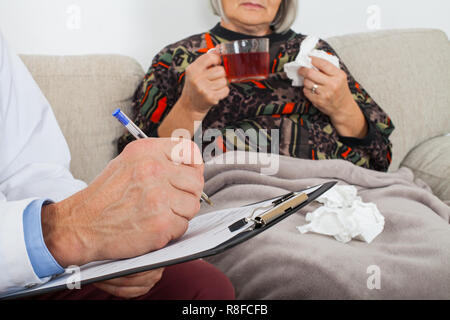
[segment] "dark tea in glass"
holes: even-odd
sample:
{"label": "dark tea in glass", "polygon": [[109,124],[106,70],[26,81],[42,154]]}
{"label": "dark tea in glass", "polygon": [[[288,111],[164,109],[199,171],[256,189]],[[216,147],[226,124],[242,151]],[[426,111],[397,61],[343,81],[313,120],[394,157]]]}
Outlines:
{"label": "dark tea in glass", "polygon": [[269,74],[269,52],[248,52],[250,53],[230,54],[226,54],[222,55],[224,67],[226,71],[228,80],[232,82],[255,79],[266,79]]}
{"label": "dark tea in glass", "polygon": [[269,38],[256,38],[254,39],[239,40],[231,42],[221,43],[217,49],[210,49],[213,50],[219,50],[219,52],[222,57],[224,67],[226,71],[228,80],[231,82],[236,82],[255,79],[256,80],[266,79],[269,74]]}

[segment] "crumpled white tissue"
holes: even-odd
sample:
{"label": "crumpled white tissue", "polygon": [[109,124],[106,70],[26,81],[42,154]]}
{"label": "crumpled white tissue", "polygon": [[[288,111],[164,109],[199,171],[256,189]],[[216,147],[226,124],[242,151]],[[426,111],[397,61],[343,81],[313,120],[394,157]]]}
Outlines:
{"label": "crumpled white tissue", "polygon": [[338,241],[345,243],[355,239],[371,243],[384,229],[385,220],[374,203],[364,203],[357,194],[357,190],[354,186],[336,185],[316,200],[325,205],[306,215],[306,221],[311,223],[301,226],[296,227],[301,233],[312,232],[332,236]]}
{"label": "crumpled white tissue", "polygon": [[339,60],[336,56],[329,54],[322,50],[314,49],[319,41],[319,38],[314,36],[307,36],[303,41],[301,45],[299,53],[294,62],[286,63],[284,66],[284,70],[286,73],[288,78],[292,80],[292,86],[298,87],[303,86],[304,78],[298,74],[299,67],[315,68],[312,64],[311,56],[312,56],[324,59],[330,62],[340,69]]}

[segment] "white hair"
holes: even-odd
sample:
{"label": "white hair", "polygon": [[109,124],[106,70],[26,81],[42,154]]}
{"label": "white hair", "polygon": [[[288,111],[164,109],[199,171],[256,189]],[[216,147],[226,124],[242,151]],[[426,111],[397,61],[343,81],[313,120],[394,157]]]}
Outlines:
{"label": "white hair", "polygon": [[[297,16],[297,12],[298,0],[282,0],[277,14],[271,24],[275,32],[279,33],[283,33],[289,30],[295,21]],[[222,0],[209,0],[214,14],[218,16],[227,21],[227,18],[224,12],[222,4]]]}

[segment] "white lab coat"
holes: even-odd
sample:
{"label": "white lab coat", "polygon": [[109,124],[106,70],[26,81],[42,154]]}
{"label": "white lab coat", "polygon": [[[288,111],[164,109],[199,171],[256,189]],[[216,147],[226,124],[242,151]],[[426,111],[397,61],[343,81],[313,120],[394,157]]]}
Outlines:
{"label": "white lab coat", "polygon": [[39,279],[35,273],[30,262],[25,245],[23,227],[23,211],[32,200],[39,198],[47,198],[57,202],[84,188],[85,184],[81,181],[75,180],[69,171],[70,155],[68,147],[50,106],[19,57],[9,52],[0,31],[0,295],[23,289],[28,286],[44,282],[48,279]]}

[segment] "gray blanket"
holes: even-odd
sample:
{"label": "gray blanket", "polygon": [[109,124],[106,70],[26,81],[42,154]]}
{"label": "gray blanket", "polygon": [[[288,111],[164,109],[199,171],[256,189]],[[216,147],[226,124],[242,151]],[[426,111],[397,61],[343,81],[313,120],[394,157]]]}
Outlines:
{"label": "gray blanket", "polygon": [[[215,203],[214,210],[251,203],[332,180],[338,180],[340,184],[348,184],[356,186],[363,201],[375,203],[385,218],[385,230],[370,244],[356,240],[343,244],[328,236],[310,233],[300,234],[296,227],[305,224],[305,214],[315,208],[310,205],[259,235],[223,253],[206,259],[224,272],[235,286],[237,299],[450,299],[450,208],[431,193],[430,189],[421,181],[417,180],[409,169],[403,168],[394,173],[382,173],[360,168],[344,160],[314,161],[280,157],[280,169],[277,174],[270,176],[260,174],[261,166],[257,164],[215,164],[207,165],[205,170],[206,192]],[[212,210],[203,204],[201,213]]]}

